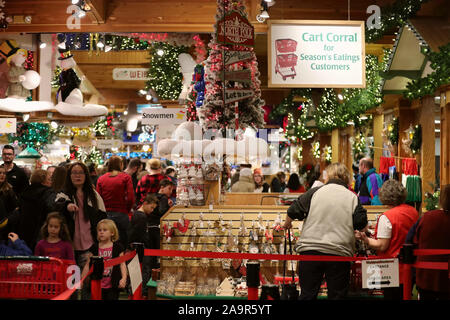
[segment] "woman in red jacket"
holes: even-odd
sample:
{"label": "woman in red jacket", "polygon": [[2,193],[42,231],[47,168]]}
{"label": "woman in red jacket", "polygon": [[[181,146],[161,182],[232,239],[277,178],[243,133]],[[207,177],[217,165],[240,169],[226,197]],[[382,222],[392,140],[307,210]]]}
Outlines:
{"label": "woman in red jacket", "polygon": [[[440,199],[441,210],[434,210],[426,212],[422,217],[418,224],[415,235],[414,241],[417,245],[417,249],[450,249],[450,238],[449,234],[450,228],[450,183],[442,188]],[[416,283],[419,293],[420,300],[450,300],[450,280],[448,271],[444,270],[435,270],[418,268],[416,271]],[[418,256],[416,260],[421,261],[446,262],[449,261],[450,255],[431,256]]]}
{"label": "woman in red jacket", "polygon": [[[401,248],[405,242],[406,237],[410,229],[418,219],[418,211],[413,207],[404,203],[407,196],[407,191],[400,182],[391,179],[385,182],[379,191],[379,196],[381,203],[390,207],[390,209],[384,212],[378,219],[375,231],[374,238],[370,238],[363,232],[357,232],[356,237],[361,239],[371,248],[377,250],[377,255],[386,258],[397,258]],[[400,276],[400,287],[384,288],[384,298],[387,300],[402,300],[403,295],[402,272],[401,266],[399,266]]]}
{"label": "woman in red jacket", "polygon": [[113,156],[108,161],[108,172],[100,177],[97,182],[97,191],[103,199],[107,213],[108,218],[115,222],[119,231],[119,240],[126,249],[128,242],[127,231],[129,223],[129,215],[133,207],[135,200],[132,181],[130,176],[122,171],[123,169],[123,163],[121,158],[117,156]]}

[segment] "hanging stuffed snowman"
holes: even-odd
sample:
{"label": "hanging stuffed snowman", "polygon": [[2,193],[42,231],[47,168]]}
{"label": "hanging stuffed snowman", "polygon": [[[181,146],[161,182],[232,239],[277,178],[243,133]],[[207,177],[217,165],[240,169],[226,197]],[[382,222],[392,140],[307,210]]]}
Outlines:
{"label": "hanging stuffed snowman", "polygon": [[53,103],[46,101],[28,101],[32,95],[31,90],[35,89],[40,85],[41,77],[35,70],[26,70],[24,64],[28,55],[28,51],[19,47],[16,42],[7,40],[0,47],[3,59],[6,59],[9,68],[6,76],[9,83],[9,85],[5,93],[6,98],[0,100],[0,110],[11,112],[28,112],[50,110],[54,108]]}
{"label": "hanging stuffed snowman", "polygon": [[179,96],[179,104],[183,104],[185,103],[188,96],[189,90],[191,84],[195,66],[196,66],[196,63],[190,54],[185,53],[181,53],[178,57],[178,61],[180,65],[180,71],[183,75],[182,90]]}
{"label": "hanging stuffed snowman", "polygon": [[57,103],[56,108],[61,114],[79,116],[99,116],[107,114],[108,110],[105,106],[94,104],[83,104],[83,95],[80,89],[81,80],[76,73],[74,69],[76,63],[71,53],[69,48],[66,47],[64,34],[58,34],[58,41],[61,43],[58,46],[60,66],[62,70],[60,74],[59,81],[60,86],[57,93]]}

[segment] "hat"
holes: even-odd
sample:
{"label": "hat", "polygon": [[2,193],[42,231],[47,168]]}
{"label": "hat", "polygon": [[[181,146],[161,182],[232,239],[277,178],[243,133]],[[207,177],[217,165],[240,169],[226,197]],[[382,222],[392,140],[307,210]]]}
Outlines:
{"label": "hat", "polygon": [[254,168],[253,174],[256,175],[262,175],[262,170],[260,168],[256,168],[255,170]]}
{"label": "hat", "polygon": [[161,168],[161,164],[160,160],[156,159],[151,159],[151,161],[150,159],[148,163],[149,165],[151,170],[157,170]]}
{"label": "hat", "polygon": [[[65,34],[58,34],[57,38],[60,43],[60,45],[58,45],[58,50],[60,54],[60,57],[58,57],[58,60],[65,60],[73,57],[73,56],[70,51],[70,49],[66,47],[65,42],[66,39]],[[61,44],[64,44],[62,47]]]}
{"label": "hat", "polygon": [[0,46],[0,53],[4,58],[8,58],[15,54],[20,48],[15,40],[5,40]]}

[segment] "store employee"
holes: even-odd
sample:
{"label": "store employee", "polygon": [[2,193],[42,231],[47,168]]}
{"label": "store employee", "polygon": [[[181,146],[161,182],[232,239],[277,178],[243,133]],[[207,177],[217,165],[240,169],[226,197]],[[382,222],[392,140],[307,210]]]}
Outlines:
{"label": "store employee", "polygon": [[18,197],[29,184],[28,178],[24,170],[16,165],[13,161],[15,158],[15,152],[14,148],[10,145],[5,145],[2,151],[2,158],[4,162],[3,165],[5,167],[7,174],[7,179],[8,183],[12,186],[13,190]]}

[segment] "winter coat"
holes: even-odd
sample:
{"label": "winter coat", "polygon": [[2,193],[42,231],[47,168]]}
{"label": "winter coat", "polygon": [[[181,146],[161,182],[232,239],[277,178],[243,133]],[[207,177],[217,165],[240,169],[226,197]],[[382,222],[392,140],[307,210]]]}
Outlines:
{"label": "winter coat", "polygon": [[20,197],[19,215],[19,219],[17,233],[26,243],[33,251],[37,242],[40,230],[44,223],[49,212],[55,211],[54,200],[54,191],[49,187],[39,184],[32,184],[26,188]]}
{"label": "winter coat", "polygon": [[255,188],[255,185],[252,176],[244,176],[240,175],[239,180],[239,181],[232,185],[232,192],[254,192]]}

